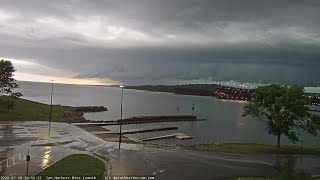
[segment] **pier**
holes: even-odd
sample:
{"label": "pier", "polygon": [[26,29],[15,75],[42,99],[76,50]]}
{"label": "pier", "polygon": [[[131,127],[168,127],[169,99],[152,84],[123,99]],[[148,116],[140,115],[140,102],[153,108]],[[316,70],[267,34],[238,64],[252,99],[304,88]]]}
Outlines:
{"label": "pier", "polygon": [[119,124],[140,124],[149,123],[168,122],[172,122],[191,121],[202,121],[206,119],[197,119],[197,116],[191,115],[169,115],[167,116],[147,116],[133,117],[125,119],[119,120],[116,122]]}
{"label": "pier", "polygon": [[[131,130],[126,130],[122,131],[121,135],[122,134],[132,134],[143,133],[154,132],[161,131],[176,130],[179,128],[177,127],[166,127],[164,128],[157,128],[147,129]],[[92,134],[119,134],[119,132],[102,131],[95,131],[97,132],[92,132]]]}
{"label": "pier", "polygon": [[162,139],[175,138],[182,140],[187,139],[191,139],[192,137],[187,135],[183,133],[174,133],[176,134],[172,134],[161,136],[153,137],[149,138],[141,139],[141,141],[147,141],[158,140]]}
{"label": "pier", "polygon": [[102,126],[117,125],[136,124],[152,123],[167,122],[173,122],[192,121],[203,121],[207,119],[198,119],[197,116],[191,115],[167,115],[165,116],[142,116],[127,118],[114,121],[96,121],[95,123],[91,121],[90,123],[71,123],[74,125],[93,125]]}

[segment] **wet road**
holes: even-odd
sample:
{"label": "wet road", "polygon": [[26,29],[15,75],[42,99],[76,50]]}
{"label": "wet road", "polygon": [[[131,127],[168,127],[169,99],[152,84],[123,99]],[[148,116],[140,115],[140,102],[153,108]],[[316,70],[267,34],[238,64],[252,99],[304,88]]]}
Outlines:
{"label": "wet road", "polygon": [[109,162],[112,168],[111,175],[153,175],[158,179],[164,179],[168,180],[179,179],[222,179],[230,177],[247,176],[275,176],[280,168],[303,169],[307,172],[316,175],[320,174],[320,156],[285,156],[269,155],[247,154],[233,153],[184,151],[172,149],[161,149],[149,147],[139,144],[122,144],[121,150],[118,150],[118,143],[111,142],[107,142],[79,128],[69,124],[59,123],[53,123],[50,138],[48,135],[48,123],[44,122],[27,122],[29,123],[0,124],[0,175],[26,175],[26,165],[25,156],[28,148],[32,156],[29,165],[29,174],[33,174],[44,168],[67,155],[79,153],[94,154],[104,158]]}
{"label": "wet road", "polygon": [[[277,175],[280,169],[286,168],[293,169],[303,169],[307,172],[313,175],[319,174],[320,170],[320,157],[316,156],[286,156],[245,154],[214,152],[179,151],[179,150],[145,148],[143,151],[115,150],[111,154],[106,153],[105,156],[110,158],[109,161],[113,166],[112,175],[134,174],[137,175],[155,175],[159,179],[223,179],[231,177],[248,176],[263,176],[268,177]],[[103,153],[103,149],[97,151]]]}

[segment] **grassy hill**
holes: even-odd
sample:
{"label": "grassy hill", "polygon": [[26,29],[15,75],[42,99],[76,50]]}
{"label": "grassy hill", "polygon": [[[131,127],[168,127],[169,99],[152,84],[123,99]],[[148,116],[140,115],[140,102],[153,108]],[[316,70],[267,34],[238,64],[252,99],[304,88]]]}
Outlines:
{"label": "grassy hill", "polygon": [[[40,103],[31,101],[29,100],[19,98],[15,100],[15,105],[13,110],[8,110],[7,108],[0,106],[0,122],[3,121],[48,121],[49,119],[50,105]],[[62,118],[62,115],[74,112],[76,108],[74,107],[64,106],[54,105],[52,109],[52,120],[55,121],[62,122],[66,122],[66,120]],[[10,97],[3,96],[0,96],[1,101],[2,100],[6,100]]]}

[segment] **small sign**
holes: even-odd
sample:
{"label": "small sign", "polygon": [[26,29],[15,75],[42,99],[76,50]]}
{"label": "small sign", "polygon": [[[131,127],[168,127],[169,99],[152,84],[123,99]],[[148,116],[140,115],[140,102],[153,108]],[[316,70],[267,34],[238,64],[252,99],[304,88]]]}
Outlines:
{"label": "small sign", "polygon": [[29,154],[26,156],[26,161],[29,162],[31,158]]}
{"label": "small sign", "polygon": [[29,148],[28,151],[26,158],[26,161],[29,162],[31,158],[29,151]]}

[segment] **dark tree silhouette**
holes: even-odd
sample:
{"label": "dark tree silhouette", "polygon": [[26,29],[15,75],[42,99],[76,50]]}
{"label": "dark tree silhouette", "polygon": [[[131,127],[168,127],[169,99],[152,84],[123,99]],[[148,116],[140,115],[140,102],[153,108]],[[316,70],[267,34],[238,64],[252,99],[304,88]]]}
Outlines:
{"label": "dark tree silhouette", "polygon": [[289,87],[273,84],[272,84],[268,86],[259,87],[255,90],[249,104],[243,109],[245,110],[242,116],[250,116],[258,119],[264,122],[268,131],[268,133],[277,136],[277,145],[280,149],[280,140],[282,135],[285,135],[288,139],[294,143],[300,140],[298,136],[301,129],[311,135],[316,136],[320,127],[320,120],[319,116],[309,113],[309,108],[305,105],[309,104],[309,99],[304,96],[304,87],[295,85]]}
{"label": "dark tree silhouette", "polygon": [[16,70],[15,69],[11,62],[12,61],[1,60],[0,63],[0,106],[5,107],[9,109],[13,109],[14,105],[14,100],[19,97],[23,95],[22,94],[18,92],[16,92],[13,90],[19,87],[16,81],[13,77]]}

